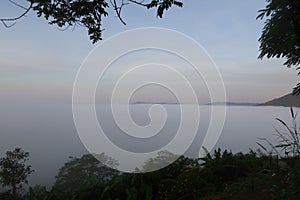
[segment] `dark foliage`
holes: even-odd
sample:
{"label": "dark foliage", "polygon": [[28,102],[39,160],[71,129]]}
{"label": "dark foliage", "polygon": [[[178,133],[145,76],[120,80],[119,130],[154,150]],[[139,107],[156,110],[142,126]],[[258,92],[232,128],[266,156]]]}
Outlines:
{"label": "dark foliage", "polygon": [[4,187],[8,187],[9,188],[8,193],[4,194],[6,199],[10,196],[14,197],[12,198],[17,198],[19,194],[18,195],[18,191],[23,188],[22,187],[24,183],[27,184],[28,182],[27,178],[33,171],[30,165],[26,165],[26,161],[27,161],[29,157],[29,153],[24,151],[20,148],[17,148],[13,151],[8,151],[3,158],[0,158],[0,182]]}
{"label": "dark foliage", "polygon": [[[284,63],[287,67],[296,66],[300,65],[300,2],[297,0],[266,0],[267,4],[266,8],[259,11],[258,19],[267,18],[265,24],[263,28],[262,34],[259,40],[260,44],[260,53],[259,58],[267,57],[268,58],[286,58],[286,62]],[[294,94],[300,94],[300,82],[294,89]],[[298,66],[297,70],[300,69]]]}
{"label": "dark foliage", "polygon": [[66,29],[69,27],[74,27],[78,25],[86,28],[91,41],[95,43],[102,39],[102,31],[104,30],[102,27],[102,21],[104,17],[108,17],[109,9],[110,8],[115,11],[116,15],[124,25],[126,25],[125,21],[122,19],[121,12],[124,6],[132,4],[143,6],[147,9],[156,8],[157,12],[156,13],[157,17],[162,18],[165,11],[169,9],[173,6],[182,7],[183,3],[179,1],[173,0],[150,0],[146,1],[124,0],[23,0],[28,1],[29,5],[27,8],[13,1],[11,1],[13,4],[26,10],[20,16],[13,18],[4,18],[0,19],[5,27],[10,27],[15,24],[9,25],[8,22],[14,22],[25,16],[29,11],[33,10],[37,15],[37,17],[43,17],[52,25],[56,25],[61,28]]}
{"label": "dark foliage", "polygon": [[[64,165],[59,171],[58,175],[56,176],[56,180],[51,193],[53,195],[52,199],[92,199],[93,196],[100,196],[102,189],[114,176],[118,175],[118,171],[113,169],[117,166],[117,162],[104,154],[96,155],[87,154],[79,158],[73,158]],[[103,162],[98,161],[94,156],[95,156]],[[105,163],[106,165],[102,164]]]}
{"label": "dark foliage", "polygon": [[[160,170],[146,173],[121,173],[100,163],[93,155],[85,155],[80,158],[71,158],[59,171],[54,185],[50,191],[41,186],[30,187],[29,191],[23,196],[19,194],[14,196],[10,192],[0,193],[1,200],[63,200],[115,200],[119,199],[138,200],[156,200],[179,199],[183,200],[198,199],[208,200],[237,199],[246,200],[255,199],[259,200],[270,199],[290,199],[295,200],[300,198],[300,175],[299,171],[300,163],[299,157],[290,157],[278,160],[286,164],[288,168],[281,168],[277,160],[270,156],[258,154],[252,151],[246,154],[240,153],[234,154],[228,151],[222,151],[218,149],[212,153],[200,159],[193,159],[182,156],[178,158],[175,162]],[[99,157],[111,164],[115,163],[114,160],[100,153]],[[165,151],[162,155],[166,155]],[[148,164],[153,162],[145,162]]]}

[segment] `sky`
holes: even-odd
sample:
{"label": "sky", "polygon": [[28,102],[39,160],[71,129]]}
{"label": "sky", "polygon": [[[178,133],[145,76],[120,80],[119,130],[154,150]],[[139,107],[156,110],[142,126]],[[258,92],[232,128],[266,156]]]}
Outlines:
{"label": "sky", "polygon": [[[209,54],[219,68],[224,81],[228,101],[243,102],[263,102],[289,93],[298,80],[295,69],[283,67],[284,60],[279,59],[257,59],[259,52],[259,39],[264,22],[256,19],[257,11],[265,7],[265,2],[261,0],[248,1],[242,0],[228,0],[224,1],[214,0],[195,0],[185,2],[183,8],[173,8],[166,12],[162,19],[157,18],[154,10],[148,10],[136,5],[129,5],[124,7],[122,15],[127,24],[123,25],[111,10],[108,18],[103,18],[103,37],[104,41],[114,35],[133,28],[154,27],[166,28],[181,32],[197,41]],[[0,81],[1,103],[18,105],[26,103],[71,103],[72,89],[76,74],[86,56],[100,43],[93,45],[89,40],[86,30],[82,27],[77,27],[73,30],[60,31],[56,26],[49,25],[45,19],[36,17],[35,12],[30,12],[27,16],[18,21],[14,26],[8,29],[0,25]],[[6,0],[2,0],[0,4],[0,17],[13,17],[23,11]],[[123,73],[117,68],[105,79],[113,79],[114,75]],[[142,100],[153,99],[153,94],[141,93]],[[98,98],[104,98],[105,91],[99,91]],[[162,91],[157,91],[157,96],[165,98]],[[26,0],[18,0],[22,5],[26,5]],[[124,65],[131,64],[128,58]],[[157,76],[154,72],[151,76]]]}

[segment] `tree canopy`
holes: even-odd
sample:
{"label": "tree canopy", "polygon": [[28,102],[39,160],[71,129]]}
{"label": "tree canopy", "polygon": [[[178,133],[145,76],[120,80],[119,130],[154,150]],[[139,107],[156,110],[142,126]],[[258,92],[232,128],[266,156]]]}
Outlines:
{"label": "tree canopy", "polygon": [[[139,5],[148,9],[156,8],[156,13],[157,17],[162,18],[165,11],[174,6],[182,7],[183,3],[179,1],[173,0],[145,0],[141,1],[137,0],[23,0],[28,2],[28,7],[19,4],[11,0],[8,0],[25,11],[20,15],[14,18],[4,18],[0,19],[6,28],[14,25],[15,20],[16,21],[23,17],[30,11],[35,11],[38,17],[43,17],[50,23],[48,24],[56,25],[61,28],[66,29],[69,27],[73,27],[78,25],[86,28],[91,41],[95,43],[102,39],[102,21],[103,17],[108,17],[108,9],[113,9],[120,20],[125,26],[126,24],[121,15],[121,12],[124,7],[131,4]],[[11,21],[13,24],[9,24]]]}
{"label": "tree canopy", "polygon": [[[262,32],[262,34],[259,40],[260,44],[260,53],[259,58],[285,58],[287,62],[283,63],[288,67],[300,65],[300,2],[297,0],[266,0],[267,4],[265,8],[259,11],[258,19],[262,19],[267,18],[264,26]],[[300,94],[300,83],[294,88],[294,94]],[[299,70],[300,66],[296,68]],[[300,72],[297,74],[300,75]]]}
{"label": "tree canopy", "polygon": [[27,177],[33,172],[30,165],[26,165],[26,161],[27,161],[29,157],[29,153],[24,151],[20,148],[17,148],[13,151],[7,151],[5,156],[1,158],[0,159],[0,183],[5,187],[9,187],[10,189],[9,191],[15,198],[17,194],[17,190],[22,188],[22,184],[24,183],[28,183]]}
{"label": "tree canopy", "polygon": [[101,185],[105,184],[109,181],[116,175],[119,173],[119,172],[113,168],[117,168],[118,162],[112,158],[103,153],[101,154],[87,154],[82,156],[81,158],[71,157],[71,160],[65,163],[63,167],[59,169],[58,175],[54,178],[56,179],[53,189],[57,196],[61,197],[58,199],[70,199],[75,198],[79,195],[90,191],[85,191],[86,188],[94,188],[101,187]]}

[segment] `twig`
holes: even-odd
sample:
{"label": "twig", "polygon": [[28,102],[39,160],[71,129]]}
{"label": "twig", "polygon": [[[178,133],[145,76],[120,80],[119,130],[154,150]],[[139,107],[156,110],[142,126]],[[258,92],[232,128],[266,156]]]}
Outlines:
{"label": "twig", "polygon": [[11,3],[25,10],[27,10],[27,8],[11,0],[9,0]]}
{"label": "twig", "polygon": [[11,25],[9,25],[5,22],[12,21],[16,21],[23,17],[31,10],[33,3],[31,2],[29,7],[27,8],[24,7],[15,3],[16,2],[11,1],[11,2],[20,7],[25,9],[25,12],[20,15],[20,16],[13,18],[4,18],[0,19],[0,20],[5,27],[8,28],[9,28],[15,25],[16,23],[16,22]]}
{"label": "twig", "polygon": [[113,4],[114,9],[116,12],[117,16],[121,22],[125,25],[126,25],[126,22],[122,19],[121,15],[121,11],[124,5],[126,5],[123,0],[122,1],[121,5],[120,6],[119,8],[116,1],[117,0],[113,0],[113,2],[111,1],[112,6]]}
{"label": "twig", "polygon": [[135,0],[127,0],[130,2],[143,6],[148,6],[149,4],[142,3],[145,1],[143,1],[139,2]]}

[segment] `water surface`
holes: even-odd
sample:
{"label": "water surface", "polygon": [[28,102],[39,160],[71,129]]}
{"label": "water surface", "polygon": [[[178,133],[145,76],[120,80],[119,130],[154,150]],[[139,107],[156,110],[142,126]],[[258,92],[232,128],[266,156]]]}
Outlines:
{"label": "water surface", "polygon": [[[30,163],[35,171],[30,177],[30,184],[50,185],[54,182],[54,178],[59,168],[67,161],[69,156],[80,156],[88,152],[81,142],[75,127],[72,116],[72,106],[69,104],[53,105],[49,104],[45,105],[27,105],[1,105],[0,125],[1,129],[0,152],[1,156],[8,150],[12,150],[16,147],[20,147],[29,152],[30,152]],[[274,141],[274,126],[280,129],[280,124],[276,122],[275,118],[278,117],[289,122],[290,118],[289,108],[281,107],[259,107],[229,106],[227,109],[226,121],[221,135],[215,147],[219,147],[237,152],[241,151],[246,153],[250,149],[258,149],[257,143],[259,137],[264,137]],[[114,123],[108,111],[108,105],[102,104],[96,105],[98,120],[105,125],[105,131],[111,133],[111,139],[124,148],[128,150],[148,151],[163,146],[167,141],[171,140],[178,127],[180,116],[180,112],[179,105],[163,105],[169,113],[164,128],[159,134],[161,138],[157,138],[153,137],[151,143],[139,145],[131,145],[132,141],[125,137],[120,137],[121,131]],[[201,117],[199,129],[196,137],[193,143],[186,153],[186,155],[193,157],[197,156],[209,123],[211,106],[200,106]],[[130,112],[134,121],[139,125],[143,126],[148,124],[150,119],[148,113],[148,109],[150,105],[130,105]],[[190,105],[192,109],[196,109],[198,105]]]}

